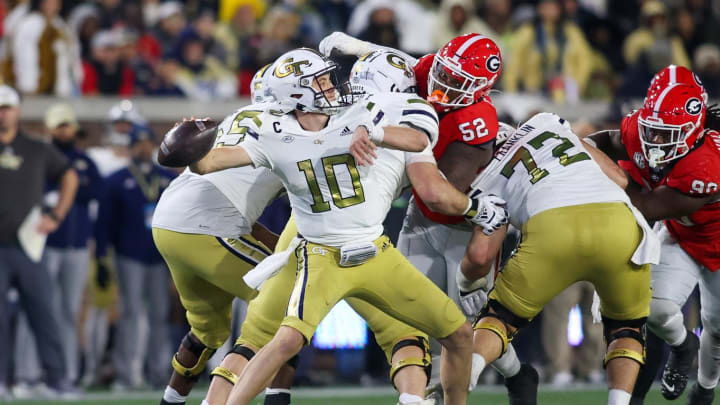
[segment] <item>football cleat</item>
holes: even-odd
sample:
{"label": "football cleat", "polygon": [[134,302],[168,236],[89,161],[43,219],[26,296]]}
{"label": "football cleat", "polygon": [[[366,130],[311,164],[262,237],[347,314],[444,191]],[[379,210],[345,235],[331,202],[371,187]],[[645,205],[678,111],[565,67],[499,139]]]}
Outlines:
{"label": "football cleat", "polygon": [[687,405],[712,405],[714,398],[714,389],[706,389],[702,387],[696,382],[692,387],[689,393],[687,400]]}
{"label": "football cleat", "polygon": [[514,376],[505,379],[504,383],[508,391],[509,405],[537,405],[537,395],[539,379],[539,376],[536,370],[529,364],[523,363],[518,373]]}
{"label": "football cleat", "polygon": [[661,392],[664,397],[669,400],[675,400],[683,393],[687,385],[689,372],[697,355],[699,344],[699,338],[693,333],[688,331],[685,341],[679,346],[675,347],[671,347],[670,355],[663,371],[661,382]]}

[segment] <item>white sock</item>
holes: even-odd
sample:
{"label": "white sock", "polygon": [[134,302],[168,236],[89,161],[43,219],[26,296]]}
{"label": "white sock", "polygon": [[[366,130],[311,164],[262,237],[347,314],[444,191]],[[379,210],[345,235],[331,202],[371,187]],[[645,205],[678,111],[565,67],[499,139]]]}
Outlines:
{"label": "white sock", "polygon": [[491,363],[491,366],[506,378],[514,377],[520,370],[521,364],[512,344],[509,344],[506,353]]}
{"label": "white sock", "polygon": [[167,386],[164,392],[163,398],[166,402],[175,403],[183,403],[187,400],[187,396],[183,396],[179,394],[176,390],[169,386]]}
{"label": "white sock", "polygon": [[471,377],[470,375],[469,391],[472,391],[476,386],[480,375],[484,369],[486,365],[486,361],[482,355],[476,353],[472,353]]}
{"label": "white sock", "polygon": [[697,381],[700,386],[707,389],[712,389],[716,387],[720,378],[720,338],[716,337],[707,329],[703,329],[700,340],[700,348],[698,357],[699,361],[698,374]]}
{"label": "white sock", "polygon": [[423,398],[420,397],[416,395],[405,393],[401,393],[399,397],[399,403],[402,404],[409,404],[423,401]]}
{"label": "white sock", "polygon": [[607,405],[628,405],[630,401],[631,397],[631,393],[622,390],[616,389],[610,389],[609,392]]}
{"label": "white sock", "polygon": [[265,393],[267,394],[265,395],[282,394],[282,393],[290,395],[291,394],[291,390],[290,389],[276,388],[266,388]]}
{"label": "white sock", "polygon": [[203,399],[203,402],[202,400],[201,405],[210,405],[208,401],[206,400],[208,399]]}

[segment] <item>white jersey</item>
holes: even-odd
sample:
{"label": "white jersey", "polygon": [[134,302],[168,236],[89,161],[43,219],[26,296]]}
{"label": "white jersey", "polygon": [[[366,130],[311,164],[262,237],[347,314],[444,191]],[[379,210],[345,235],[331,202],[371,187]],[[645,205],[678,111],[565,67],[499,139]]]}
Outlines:
{"label": "white jersey", "polygon": [[[229,169],[200,176],[188,170],[175,179],[163,193],[154,213],[152,226],[184,233],[206,234],[221,237],[237,237],[250,233],[252,226],[264,211],[265,207],[283,191],[283,185],[278,177],[265,168],[242,167]],[[242,112],[255,106],[251,106],[239,110],[225,118],[218,128],[218,143],[224,134],[230,133],[237,120],[243,120]]]}
{"label": "white jersey", "polygon": [[492,161],[472,183],[471,189],[498,195],[506,201],[511,224],[519,229],[534,215],[550,209],[591,203],[622,202],[630,208],[644,233],[644,238],[632,258],[635,264],[656,263],[659,259],[659,241],[639,211],[633,206],[625,192],[608,177],[587,151],[578,137],[572,132],[568,123],[555,114],[539,113],[522,125],[498,148]]}
{"label": "white jersey", "polygon": [[600,167],[585,149],[580,139],[572,132],[568,123],[555,114],[540,112],[521,126],[498,148],[492,161],[476,178],[472,184],[472,189],[497,195],[506,200],[511,224],[519,229],[533,216],[543,211],[560,207],[591,203],[612,202],[630,202],[625,192],[603,173]]}
{"label": "white jersey", "polygon": [[325,128],[320,131],[312,132],[303,130],[293,114],[284,114],[269,107],[249,114],[235,134],[236,139],[220,140],[225,144],[239,144],[247,151],[256,167],[267,167],[280,177],[288,193],[299,232],[309,241],[330,246],[340,246],[346,243],[372,241],[384,233],[382,223],[405,178],[405,166],[416,161],[433,161],[430,147],[419,154],[415,154],[381,148],[377,150],[378,157],[372,166],[357,166],[348,148],[354,131],[359,125],[372,123],[386,126],[398,124],[407,125],[423,130],[433,141],[437,138],[438,118],[432,107],[415,95],[399,93],[386,93],[366,97],[336,115],[331,116]]}

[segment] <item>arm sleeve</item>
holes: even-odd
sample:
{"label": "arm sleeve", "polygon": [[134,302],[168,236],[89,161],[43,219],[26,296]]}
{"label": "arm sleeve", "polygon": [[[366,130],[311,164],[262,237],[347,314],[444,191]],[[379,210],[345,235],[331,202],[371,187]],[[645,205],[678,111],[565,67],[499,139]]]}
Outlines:
{"label": "arm sleeve", "polygon": [[261,141],[250,136],[246,136],[245,140],[238,146],[242,147],[246,151],[250,158],[253,162],[253,166],[257,168],[260,167],[272,168],[270,160],[266,153]]}
{"label": "arm sleeve", "polygon": [[401,115],[398,124],[422,131],[428,136],[430,150],[437,144],[439,133],[439,119],[433,107],[428,103],[422,99],[413,97],[408,99],[401,109]]}

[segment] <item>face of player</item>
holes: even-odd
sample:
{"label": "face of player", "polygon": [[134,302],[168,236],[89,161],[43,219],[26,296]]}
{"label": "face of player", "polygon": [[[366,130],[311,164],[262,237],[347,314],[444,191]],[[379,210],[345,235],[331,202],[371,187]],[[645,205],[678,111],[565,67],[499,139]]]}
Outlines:
{"label": "face of player", "polygon": [[462,92],[464,86],[466,86],[466,79],[456,77],[449,72],[440,64],[434,66],[435,70],[433,73],[437,80],[429,91],[431,97],[433,97],[435,102],[446,103],[454,103],[459,101],[466,97],[466,93]]}
{"label": "face of player", "polygon": [[312,85],[315,90],[321,92],[328,101],[333,102],[336,100],[336,91],[335,86],[332,81],[330,74],[325,74],[315,78],[313,81]]}
{"label": "face of player", "polygon": [[652,159],[654,157],[659,160],[656,166],[661,167],[667,163],[662,161],[675,154],[675,150],[680,137],[681,129],[657,128],[643,126],[641,135],[646,145],[648,157]]}

